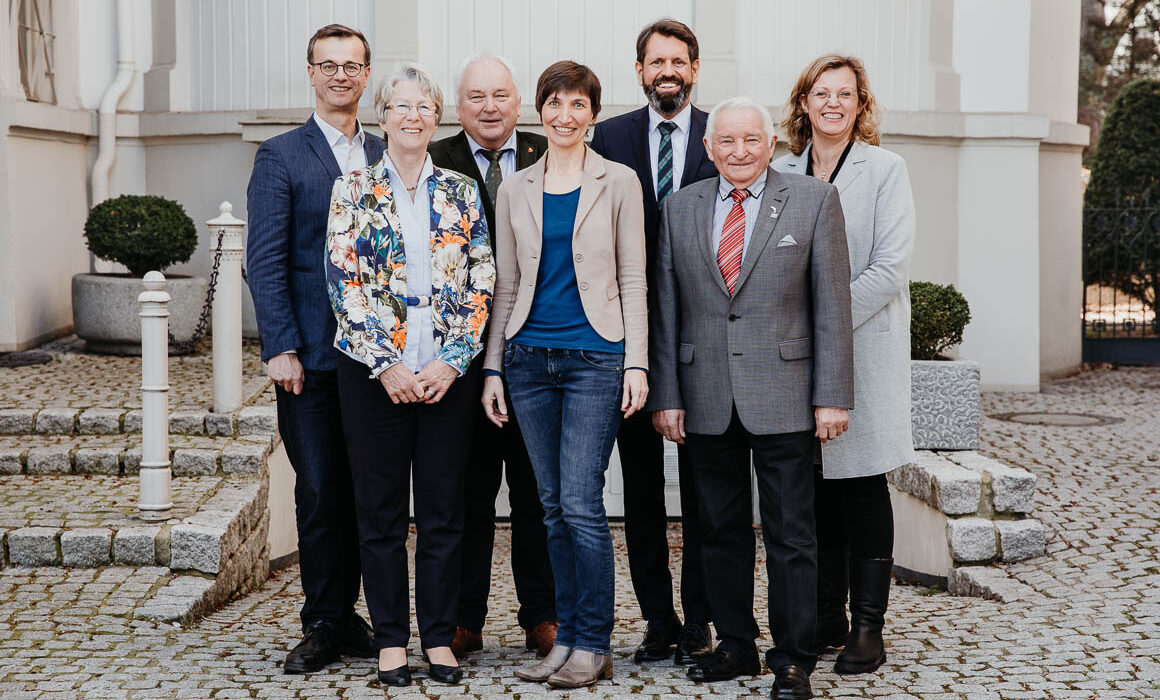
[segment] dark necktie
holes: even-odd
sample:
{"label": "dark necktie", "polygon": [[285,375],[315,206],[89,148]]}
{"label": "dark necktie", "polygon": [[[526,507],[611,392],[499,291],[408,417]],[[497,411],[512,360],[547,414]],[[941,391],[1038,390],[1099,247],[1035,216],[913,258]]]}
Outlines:
{"label": "dark necktie", "polygon": [[734,293],[741,268],[745,229],[745,214],[742,203],[749,195],[748,190],[733,189],[728,195],[733,199],[734,203],[723,224],[717,257],[718,266],[730,295]]}
{"label": "dark necktie", "polygon": [[490,199],[492,203],[496,203],[498,188],[502,180],[502,170],[500,165],[500,161],[503,151],[497,150],[479,149],[489,159],[489,165],[484,178],[484,183]]}
{"label": "dark necktie", "polygon": [[658,152],[657,177],[657,186],[656,195],[658,206],[662,204],[664,200],[673,190],[673,176],[672,167],[673,153],[671,136],[677,125],[672,122],[665,121],[659,124],[660,140]]}

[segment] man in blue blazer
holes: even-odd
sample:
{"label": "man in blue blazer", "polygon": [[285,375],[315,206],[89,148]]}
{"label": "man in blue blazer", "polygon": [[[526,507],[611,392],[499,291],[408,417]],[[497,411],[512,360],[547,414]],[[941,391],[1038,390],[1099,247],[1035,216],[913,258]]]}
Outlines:
{"label": "man in blue blazer", "polygon": [[[637,662],[666,659],[676,647],[676,663],[688,665],[711,650],[708,629],[710,614],[705,592],[693,475],[680,447],[678,453],[683,530],[682,605],[686,619],[683,627],[675,611],[668,559],[663,440],[643,411],[623,422],[617,440],[623,474],[626,534],[631,576],[647,629],[634,657]],[[653,264],[657,243],[661,204],[667,196],[686,185],[718,175],[703,145],[707,114],[690,103],[691,91],[699,73],[699,45],[689,26],[675,20],[661,19],[645,27],[637,37],[635,69],[649,104],[643,108],[596,124],[590,146],[602,156],[635,169],[643,187],[650,309],[654,308]]]}
{"label": "man in blue blazer", "polygon": [[335,336],[336,322],[327,294],[323,265],[327,224],[333,182],[345,173],[377,162],[385,149],[382,140],[364,131],[357,119],[358,103],[369,80],[370,49],[362,33],[339,24],[320,28],[307,44],[308,74],[316,96],[316,111],[303,126],[263,142],[258,150],[248,188],[248,280],[255,306],[264,362],[276,390],[279,430],[296,475],[295,494],[300,569],[305,600],[300,612],[304,638],[285,656],[285,673],[309,673],[338,660],[341,653],[362,657],[377,656],[369,625],[353,610],[360,591],[360,563],[352,484],[337,393]]}

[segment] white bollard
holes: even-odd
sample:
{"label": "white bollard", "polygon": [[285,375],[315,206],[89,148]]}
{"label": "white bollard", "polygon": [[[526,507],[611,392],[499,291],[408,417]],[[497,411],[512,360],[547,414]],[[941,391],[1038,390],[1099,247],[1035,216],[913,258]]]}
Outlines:
{"label": "white bollard", "polygon": [[211,261],[221,250],[212,309],[213,405],[215,413],[231,413],[241,408],[243,397],[242,364],[242,290],[241,264],[243,251],[242,234],[245,223],[232,215],[233,205],[227,201],[221,204],[219,217],[209,220]]}
{"label": "white bollard", "polygon": [[142,456],[139,474],[139,515],[146,520],[163,520],[169,517],[172,506],[168,423],[169,417],[168,394],[168,324],[170,295],[165,291],[165,278],[160,272],[150,271],[144,277],[145,291],[138,296],[142,329]]}

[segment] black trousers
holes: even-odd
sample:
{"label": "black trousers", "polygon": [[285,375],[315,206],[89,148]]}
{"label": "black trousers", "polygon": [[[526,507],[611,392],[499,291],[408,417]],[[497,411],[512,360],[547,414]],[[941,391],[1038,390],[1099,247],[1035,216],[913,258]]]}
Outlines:
{"label": "black trousers", "polygon": [[303,630],[318,619],[336,622],[352,613],[360,591],[360,570],[358,534],[354,512],[354,495],[339,406],[338,380],[336,371],[305,370],[303,393],[296,395],[276,386],[276,396],[279,431],[295,474],[295,502],[300,568],[304,599],[300,614]]}
{"label": "black trousers", "polygon": [[[665,621],[674,614],[672,579],[670,571],[665,501],[664,452],[663,439],[653,426],[650,413],[640,412],[622,422],[617,441],[624,482],[625,531],[631,577],[643,619],[651,621]],[[701,538],[696,496],[695,472],[689,468],[684,447],[677,449],[682,513],[682,539],[681,600],[686,622],[703,624],[711,621],[701,561]]]}
{"label": "black trousers", "polygon": [[440,402],[430,405],[421,403],[393,404],[379,380],[369,378],[366,366],[343,355],[338,368],[339,389],[355,490],[355,503],[362,555],[364,592],[377,645],[381,648],[407,646],[410,627],[407,541],[409,496],[413,493],[417,535],[415,587],[416,615],[423,649],[449,645],[454,637],[460,580],[464,477],[476,404],[480,393],[479,383],[465,376],[455,380]]}
{"label": "black trousers", "polygon": [[893,511],[885,474],[842,479],[822,479],[820,465],[815,472],[815,513],[819,548],[828,547],[845,548],[849,557],[860,559],[888,559],[893,557],[894,528]]}
{"label": "black trousers", "polygon": [[769,625],[777,644],[766,658],[773,669],[792,662],[811,672],[817,661],[811,650],[817,617],[816,579],[817,575],[816,542],[814,517],[813,444],[812,431],[758,436],[745,430],[735,411],[730,425],[723,435],[688,434],[686,440],[690,461],[697,474],[697,489],[703,533],[703,557],[706,586],[713,622],[722,643],[753,650],[760,631],[754,617],[753,574],[755,563],[755,546],[751,510],[750,458],[751,454],[757,481],[769,587]]}
{"label": "black trousers", "polygon": [[[547,547],[547,535],[534,474],[513,407],[508,400],[509,422],[501,430],[488,420],[481,404],[476,401],[474,431],[466,478],[464,535],[462,542],[462,572],[457,619],[460,626],[477,633],[482,632],[487,614],[490,590],[496,514],[495,503],[506,468],[512,537],[510,564],[519,606],[517,619],[520,626],[529,630],[543,622],[556,619],[554,582]],[[473,364],[467,375],[482,375],[482,355]],[[510,396],[505,381],[505,396]]]}

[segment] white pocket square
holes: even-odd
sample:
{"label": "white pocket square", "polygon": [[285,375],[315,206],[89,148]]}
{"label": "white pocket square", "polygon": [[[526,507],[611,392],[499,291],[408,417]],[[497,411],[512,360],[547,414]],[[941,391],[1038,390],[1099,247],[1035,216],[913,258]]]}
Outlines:
{"label": "white pocket square", "polygon": [[777,247],[790,246],[796,246],[797,244],[796,240],[791,235],[787,235],[778,241]]}

